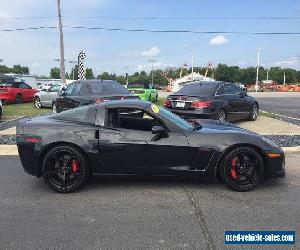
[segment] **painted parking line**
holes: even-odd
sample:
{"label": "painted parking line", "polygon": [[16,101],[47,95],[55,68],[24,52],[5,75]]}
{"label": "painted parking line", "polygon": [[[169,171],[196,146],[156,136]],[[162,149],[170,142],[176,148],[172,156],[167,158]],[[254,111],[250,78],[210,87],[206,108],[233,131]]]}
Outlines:
{"label": "painted parking line", "polygon": [[11,127],[13,128],[10,128],[0,131],[0,136],[3,135],[15,135],[16,133],[16,127]]}
{"label": "painted parking line", "polygon": [[289,116],[281,115],[277,113],[270,112],[262,110],[260,110],[260,112],[265,113],[266,113],[276,116],[288,119],[297,120],[295,121],[300,121],[300,119],[298,118],[291,117]]}

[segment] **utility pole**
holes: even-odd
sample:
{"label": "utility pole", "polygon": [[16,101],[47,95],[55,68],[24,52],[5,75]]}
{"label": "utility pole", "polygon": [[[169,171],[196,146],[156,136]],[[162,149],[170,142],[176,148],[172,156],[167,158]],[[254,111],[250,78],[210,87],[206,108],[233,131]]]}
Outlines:
{"label": "utility pole", "polygon": [[194,70],[194,56],[197,54],[195,52],[191,52],[192,60],[192,80],[194,80],[194,74],[193,76]]}
{"label": "utility pole", "polygon": [[72,60],[67,61],[72,65],[73,65],[72,75],[72,79],[75,80],[75,69],[77,62],[78,61]]}
{"label": "utility pole", "polygon": [[59,23],[60,41],[60,72],[62,83],[64,83],[66,82],[65,77],[65,68],[64,51],[63,33],[62,25],[61,14],[61,1],[59,0],[57,0],[57,7]]}
{"label": "utility pole", "polygon": [[267,82],[269,79],[269,69],[267,69]]}
{"label": "utility pole", "polygon": [[153,77],[153,63],[157,61],[153,59],[149,60],[149,61],[151,64],[152,69],[151,72],[151,78],[152,78],[151,82],[152,88],[154,86]]}
{"label": "utility pole", "polygon": [[125,76],[126,82],[126,86],[128,86],[128,76],[127,69],[128,71],[128,66],[127,65],[123,68],[125,68]]}
{"label": "utility pole", "polygon": [[257,51],[257,68],[256,77],[255,90],[257,93],[258,89],[258,80],[259,72],[260,58],[260,47]]}

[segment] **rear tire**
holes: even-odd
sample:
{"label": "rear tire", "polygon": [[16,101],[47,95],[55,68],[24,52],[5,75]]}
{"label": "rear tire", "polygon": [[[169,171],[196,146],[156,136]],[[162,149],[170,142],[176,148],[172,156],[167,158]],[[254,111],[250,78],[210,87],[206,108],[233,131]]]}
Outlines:
{"label": "rear tire", "polygon": [[263,161],[261,155],[257,151],[250,147],[240,147],[228,152],[223,158],[219,170],[220,175],[224,183],[230,188],[236,191],[244,192],[249,191],[253,189],[262,181],[264,174],[264,166]]}
{"label": "rear tire", "polygon": [[39,97],[35,97],[34,100],[34,104],[37,109],[38,109],[42,108],[42,104],[40,98]]}
{"label": "rear tire", "polygon": [[70,146],[58,146],[51,149],[46,155],[44,159],[43,166],[43,177],[46,184],[53,190],[60,193],[69,193],[77,191],[85,184],[87,180],[90,175],[90,169],[85,156],[81,152],[74,148]]}
{"label": "rear tire", "polygon": [[20,104],[22,101],[22,95],[20,93],[16,95],[16,104]]}

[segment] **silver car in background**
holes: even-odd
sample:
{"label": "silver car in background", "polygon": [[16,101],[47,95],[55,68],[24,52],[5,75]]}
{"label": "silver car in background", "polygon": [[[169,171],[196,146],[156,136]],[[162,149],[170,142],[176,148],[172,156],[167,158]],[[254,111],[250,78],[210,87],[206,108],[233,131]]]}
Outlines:
{"label": "silver car in background", "polygon": [[57,96],[58,92],[61,90],[62,86],[60,85],[53,85],[53,86],[46,90],[44,90],[37,92],[34,96],[34,104],[36,108],[48,107],[52,107],[53,101]]}

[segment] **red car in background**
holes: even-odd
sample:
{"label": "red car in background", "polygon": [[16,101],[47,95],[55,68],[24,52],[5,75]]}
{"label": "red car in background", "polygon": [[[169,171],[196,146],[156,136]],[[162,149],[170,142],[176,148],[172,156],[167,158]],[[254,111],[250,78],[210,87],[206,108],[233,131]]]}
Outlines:
{"label": "red car in background", "polygon": [[33,101],[34,94],[38,92],[38,90],[34,89],[30,86],[27,84],[23,82],[19,82],[7,83],[0,82],[0,100],[4,103],[17,103]]}

